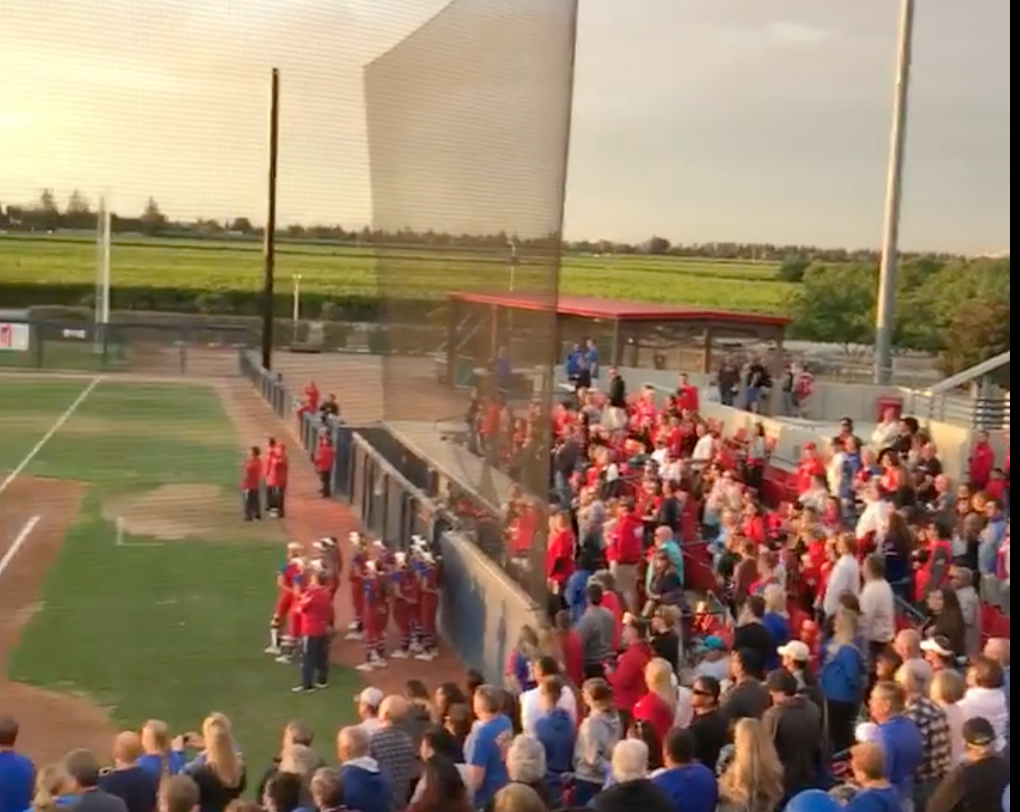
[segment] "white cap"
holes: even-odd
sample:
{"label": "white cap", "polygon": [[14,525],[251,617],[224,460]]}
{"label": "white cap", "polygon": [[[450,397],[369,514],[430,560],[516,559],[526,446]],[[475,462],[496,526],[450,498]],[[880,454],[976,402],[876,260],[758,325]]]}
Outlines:
{"label": "white cap", "polygon": [[809,647],[801,641],[797,640],[793,640],[780,647],[776,650],[780,657],[787,658],[799,663],[806,663],[811,661],[811,653]]}
{"label": "white cap", "polygon": [[921,642],[920,647],[922,651],[929,653],[933,653],[943,657],[952,657],[955,653],[946,646],[941,643],[938,638],[927,638]]}
{"label": "white cap", "polygon": [[378,709],[386,697],[380,689],[373,687],[368,687],[361,691],[356,697],[356,701],[370,708]]}

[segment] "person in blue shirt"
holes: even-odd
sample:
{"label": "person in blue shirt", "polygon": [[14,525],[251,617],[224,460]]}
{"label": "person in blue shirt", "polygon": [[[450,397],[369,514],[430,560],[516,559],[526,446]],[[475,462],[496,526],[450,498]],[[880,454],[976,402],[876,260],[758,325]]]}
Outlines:
{"label": "person in blue shirt", "polygon": [[779,584],[771,584],[765,588],[764,596],[766,611],[762,618],[761,623],[771,635],[776,644],[776,650],[771,652],[765,666],[767,672],[777,669],[781,666],[780,650],[784,648],[791,640],[791,630],[787,612],[787,598],[785,589]]}
{"label": "person in blue shirt", "polygon": [[475,795],[475,804],[483,809],[509,781],[505,758],[514,737],[514,731],[512,721],[500,711],[502,701],[501,692],[493,686],[483,686],[475,692],[473,704],[477,720],[465,746],[465,758]]}
{"label": "person in blue shirt", "polygon": [[872,741],[855,746],[851,752],[850,764],[855,782],[860,789],[852,799],[846,808],[847,812],[901,812],[902,808],[900,794],[887,778],[884,755],[880,746]]}
{"label": "person in blue shirt", "polygon": [[924,753],[924,743],[920,732],[915,723],[903,716],[906,706],[906,695],[902,686],[892,682],[879,682],[873,690],[869,702],[870,715],[878,726],[875,735],[875,742],[882,751],[885,777],[898,794],[903,805],[912,804],[915,773],[922,761]]}
{"label": "person in blue shirt", "polygon": [[575,344],[565,359],[565,370],[568,380],[576,380],[580,373],[585,354],[582,348],[579,344]]}
{"label": "person in blue shirt", "polygon": [[0,717],[0,812],[21,812],[30,806],[34,792],[35,770],[32,761],[15,750],[20,729],[17,721],[10,717]]}
{"label": "person in blue shirt", "polygon": [[148,720],[142,728],[141,733],[141,744],[146,753],[137,761],[137,765],[145,770],[150,774],[159,779],[165,776],[172,776],[180,774],[183,770],[187,760],[185,753],[171,748],[172,741],[167,724],[158,720]]}
{"label": "person in blue shirt", "polygon": [[824,650],[819,685],[826,704],[831,742],[834,752],[846,751],[854,742],[854,728],[865,688],[866,671],[862,652],[856,644],[857,626],[855,617],[846,610],[841,608],[835,616],[833,637]]}
{"label": "person in blue shirt", "polygon": [[583,351],[583,356],[587,365],[590,370],[592,379],[598,380],[599,374],[599,352],[594,340],[590,338],[586,338],[584,342]]}
{"label": "person in blue shirt", "polygon": [[357,809],[360,812],[391,812],[394,794],[392,782],[388,774],[384,773],[375,759],[370,756],[370,737],[361,727],[349,727],[341,730],[338,737],[338,753],[341,763],[339,773],[342,790],[342,808]]}
{"label": "person in blue shirt", "polygon": [[566,684],[560,676],[548,676],[543,678],[539,686],[539,702],[542,714],[536,722],[534,730],[536,737],[543,747],[545,752],[547,769],[547,781],[553,789],[561,787],[563,777],[572,771],[577,734],[576,724],[568,712],[559,706]]}
{"label": "person in blue shirt", "polygon": [[799,794],[792,799],[786,808],[784,812],[844,812],[844,808],[826,792],[819,790],[809,790]]}
{"label": "person in blue shirt", "polygon": [[651,779],[672,801],[677,809],[686,812],[715,812],[719,802],[718,784],[714,772],[696,759],[697,744],[694,734],[688,729],[673,728],[667,735],[663,745],[664,768]]}

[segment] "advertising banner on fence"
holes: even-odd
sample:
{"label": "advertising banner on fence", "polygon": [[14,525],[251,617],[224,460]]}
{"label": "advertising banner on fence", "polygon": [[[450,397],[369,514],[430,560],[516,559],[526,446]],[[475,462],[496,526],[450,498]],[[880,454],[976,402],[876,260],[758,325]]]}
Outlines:
{"label": "advertising banner on fence", "polygon": [[22,323],[8,323],[0,322],[0,351],[16,351],[27,352],[30,347],[30,325]]}

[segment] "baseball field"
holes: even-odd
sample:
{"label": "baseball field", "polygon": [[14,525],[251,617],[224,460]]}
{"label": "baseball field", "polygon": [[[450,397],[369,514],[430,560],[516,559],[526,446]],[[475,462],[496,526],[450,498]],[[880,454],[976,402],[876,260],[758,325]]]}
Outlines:
{"label": "baseball field", "polygon": [[[246,524],[240,521],[236,488],[242,449],[278,431],[246,383],[163,382],[155,379],[6,373],[0,379],[0,706],[19,715],[28,751],[44,762],[80,745],[108,753],[111,731],[158,717],[179,731],[193,729],[209,711],[220,710],[232,718],[253,769],[270,762],[281,726],[293,717],[320,724],[325,756],[336,726],[350,720],[357,680],[350,670],[339,670],[328,693],[294,697],[295,669],[274,663],[262,653],[275,595],[274,580],[284,540],[313,533],[315,511],[294,506],[300,519]],[[316,535],[345,529],[321,527]]]}
{"label": "baseball field", "polygon": [[[766,313],[783,313],[795,285],[777,280],[775,263],[668,256],[567,256],[563,259],[560,292],[576,295],[595,295],[606,298],[658,302],[682,302],[693,307],[720,308]],[[509,276],[508,265],[492,254],[483,258],[457,249],[380,250],[322,243],[281,243],[278,247],[277,262],[278,289],[286,291],[292,277],[300,275],[304,293],[336,301],[348,298],[372,298],[377,295],[379,261],[385,259],[387,279],[402,278],[401,295],[408,298],[432,298],[465,285],[464,279],[491,273],[496,288]],[[113,289],[160,291],[169,290],[192,296],[255,293],[261,285],[261,253],[257,242],[144,238],[126,235],[115,239],[111,253]],[[95,285],[96,251],[92,237],[57,236],[0,237],[0,263],[4,284],[50,287]]]}

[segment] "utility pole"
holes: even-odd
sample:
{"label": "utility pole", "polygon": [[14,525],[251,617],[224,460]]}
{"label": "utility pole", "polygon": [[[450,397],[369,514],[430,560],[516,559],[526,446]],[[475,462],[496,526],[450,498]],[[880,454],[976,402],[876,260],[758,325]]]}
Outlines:
{"label": "utility pole", "polygon": [[875,384],[890,385],[893,377],[893,335],[895,320],[899,234],[902,200],[902,191],[907,133],[909,89],[911,74],[913,39],[916,0],[901,0],[894,100],[886,192],[884,229],[877,308],[875,339]]}
{"label": "utility pole", "polygon": [[267,370],[272,369],[274,319],[275,253],[275,238],[277,215],[277,193],[279,133],[280,74],[278,69],[273,69],[271,76],[269,121],[269,157],[267,203],[267,214],[264,235],[263,255],[262,348],[262,365]]}

